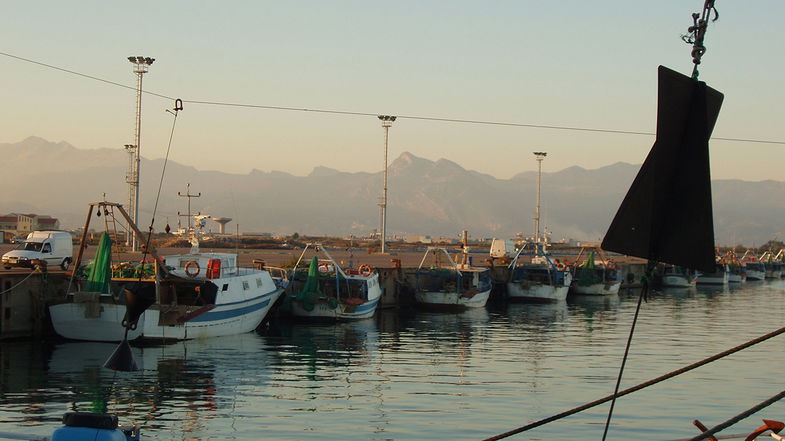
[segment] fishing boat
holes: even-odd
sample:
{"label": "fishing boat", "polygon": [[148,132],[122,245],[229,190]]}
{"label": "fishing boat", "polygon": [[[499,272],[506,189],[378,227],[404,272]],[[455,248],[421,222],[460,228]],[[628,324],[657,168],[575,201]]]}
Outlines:
{"label": "fishing boat", "polygon": [[700,285],[728,285],[729,281],[729,269],[727,264],[717,262],[713,271],[701,272],[697,278],[696,283]]}
{"label": "fishing boat", "polygon": [[771,251],[765,251],[758,259],[759,262],[763,263],[765,270],[765,279],[780,279],[782,276],[782,264],[774,258],[775,257]]}
{"label": "fishing boat", "polygon": [[[490,268],[486,267],[476,267],[469,264],[467,259],[468,249],[464,246],[460,264],[452,257],[446,248],[434,247],[428,247],[415,273],[415,299],[418,304],[425,307],[440,309],[463,310],[471,308],[481,308],[485,306],[489,297],[492,287]],[[431,255],[431,266],[425,263]]]}
{"label": "fishing boat", "polygon": [[728,279],[729,283],[741,283],[745,281],[747,276],[745,268],[737,254],[732,250],[730,250],[720,257],[719,262],[727,265],[728,271]]}
{"label": "fishing boat", "polygon": [[[552,259],[543,249],[542,244],[532,242],[523,244],[518,251],[509,266],[509,278],[507,284],[507,296],[509,300],[534,301],[564,301],[567,297],[572,280],[572,275],[568,267]],[[524,263],[522,254],[525,250],[533,250],[530,263]]]}
{"label": "fishing boat", "polygon": [[[588,243],[582,245],[575,262],[572,266],[573,278],[570,288],[572,293],[580,295],[617,295],[621,286],[622,281],[619,268],[616,264],[606,257],[599,243]],[[595,258],[599,255],[599,260]]]}
{"label": "fishing boat", "polygon": [[[198,234],[192,235],[190,253],[160,256],[151,244],[144,247],[153,259],[137,264],[111,264],[111,235],[106,231],[102,236],[90,273],[84,281],[75,276],[77,289],[69,292],[61,302],[49,306],[49,311],[55,332],[64,338],[91,341],[123,341],[128,324],[128,339],[183,340],[231,335],[253,331],[260,325],[283,291],[264,268],[240,268],[237,253],[204,253],[199,251]],[[91,216],[94,209],[103,215],[107,225],[115,223],[117,212],[127,222],[142,244],[145,238],[119,203],[97,202],[90,205],[75,268],[80,268]],[[126,315],[127,308],[136,308],[137,314]]]}
{"label": "fishing boat", "polygon": [[665,264],[659,264],[654,272],[654,285],[661,287],[688,288],[696,285],[697,275],[695,271],[677,265]]}
{"label": "fishing boat", "polygon": [[760,281],[765,280],[766,272],[764,264],[757,259],[759,258],[748,250],[742,255],[740,260],[744,268],[746,276],[746,280],[751,281]]}
{"label": "fishing boat", "polygon": [[[382,291],[379,281],[379,273],[369,265],[363,264],[355,268],[342,268],[322,245],[317,243],[308,243],[303,250],[289,277],[289,290],[284,301],[283,309],[295,317],[316,320],[347,320],[368,318],[373,316],[381,299]],[[304,265],[305,257],[309,250],[315,253],[321,253],[324,257],[321,261],[317,255],[313,255],[308,266]]]}

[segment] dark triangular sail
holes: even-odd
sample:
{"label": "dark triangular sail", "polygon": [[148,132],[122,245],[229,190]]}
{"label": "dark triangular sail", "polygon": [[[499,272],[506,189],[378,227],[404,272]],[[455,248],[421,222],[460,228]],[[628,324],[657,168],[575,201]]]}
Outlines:
{"label": "dark triangular sail", "polygon": [[715,266],[714,237],[708,144],[724,95],[700,82],[661,66],[658,72],[658,105],[656,141],[627,193],[602,242],[603,249],[656,261],[661,261],[695,269],[711,271]]}

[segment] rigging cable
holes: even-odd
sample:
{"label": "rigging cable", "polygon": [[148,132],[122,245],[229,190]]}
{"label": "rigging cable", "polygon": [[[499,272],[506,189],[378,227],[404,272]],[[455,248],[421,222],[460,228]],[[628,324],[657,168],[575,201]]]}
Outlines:
{"label": "rigging cable", "polygon": [[[166,152],[163,164],[161,176],[152,215],[142,259],[142,264],[143,264],[149,249],[152,233],[154,228],[155,216],[159,202],[161,192],[167,164],[171,147],[179,111],[183,110],[183,102],[179,99],[175,99],[175,106],[173,110],[166,109],[166,112],[170,113],[174,116]],[[139,282],[141,282],[143,274],[143,270],[140,270],[139,275]],[[157,270],[156,272],[156,281],[158,277]],[[154,267],[159,264],[157,261],[154,266]]]}
{"label": "rigging cable", "polygon": [[619,392],[573,408],[549,417],[539,420],[509,431],[487,438],[481,441],[496,441],[553,422],[594,407],[612,400],[612,399],[624,396],[698,368],[775,337],[785,333],[785,327],[780,328],[727,350],[701,360],[635,386],[630,387]]}
{"label": "rigging cable", "polygon": [[615,387],[602,437],[602,441],[605,441],[610,424],[614,409],[622,378],[632,341],[639,314],[643,301],[647,299],[650,281],[657,263],[656,261],[648,260],[646,271],[643,281],[632,323],[618,375]]}
{"label": "rigging cable", "polygon": [[[418,115],[411,114],[409,115],[395,115],[399,118],[422,121],[454,123],[462,124],[498,126],[573,131],[646,136],[654,136],[655,132],[571,126],[512,122],[506,121],[480,120]],[[381,113],[371,112],[348,111],[333,109],[309,108],[240,103],[221,101],[191,100],[183,98],[182,103],[218,106],[300,112],[354,116],[370,116],[376,118]],[[136,91],[136,88],[113,81],[71,70],[0,51],[0,55],[59,71],[123,88]],[[713,137],[710,139],[733,142],[744,142],[768,144],[785,145],[785,141],[727,137]],[[175,98],[159,93],[143,90],[142,93],[169,100],[175,100]]]}

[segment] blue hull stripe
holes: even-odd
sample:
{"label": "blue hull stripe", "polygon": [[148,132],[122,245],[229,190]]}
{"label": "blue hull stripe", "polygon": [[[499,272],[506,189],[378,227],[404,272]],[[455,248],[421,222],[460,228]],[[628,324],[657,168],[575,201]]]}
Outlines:
{"label": "blue hull stripe", "polygon": [[[235,318],[243,315],[250,314],[267,307],[270,303],[272,295],[279,291],[277,290],[249,299],[241,301],[216,305],[216,309],[223,309],[218,311],[214,310],[200,315],[188,322],[205,322],[223,320]],[[235,305],[240,306],[227,310],[223,310],[225,307]],[[244,304],[245,306],[238,305]]]}
{"label": "blue hull stripe", "polygon": [[[237,301],[238,302],[224,303],[216,304],[216,307],[219,307],[235,305],[239,304],[252,302],[264,297],[269,297],[273,295],[274,293],[278,291],[278,289],[266,293],[259,296],[248,299]],[[220,296],[220,293],[217,295]]]}
{"label": "blue hull stripe", "polygon": [[198,316],[188,322],[202,322],[224,320],[234,318],[255,312],[268,306],[270,302],[270,298],[258,303],[239,308],[228,310],[215,312],[211,311]]}
{"label": "blue hull stripe", "polygon": [[374,301],[366,303],[363,304],[358,306],[353,313],[349,313],[347,314],[355,315],[364,313],[370,310],[375,309],[378,303],[378,299]]}

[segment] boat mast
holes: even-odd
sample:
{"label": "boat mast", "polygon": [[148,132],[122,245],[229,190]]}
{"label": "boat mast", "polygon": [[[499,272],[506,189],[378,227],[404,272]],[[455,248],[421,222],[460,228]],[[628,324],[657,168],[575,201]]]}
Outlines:
{"label": "boat mast", "polygon": [[536,194],[536,209],[534,218],[534,235],[535,243],[540,244],[540,230],[541,196],[541,176],[542,162],[548,153],[544,152],[533,152],[538,163],[537,187]]}

